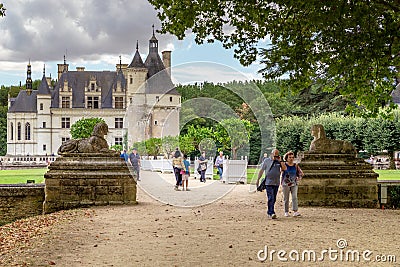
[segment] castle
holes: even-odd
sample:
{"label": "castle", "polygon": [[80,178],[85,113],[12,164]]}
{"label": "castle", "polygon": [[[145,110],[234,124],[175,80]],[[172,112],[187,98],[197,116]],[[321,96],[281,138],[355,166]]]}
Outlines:
{"label": "castle", "polygon": [[37,90],[32,90],[31,65],[27,66],[26,90],[21,90],[16,98],[9,98],[7,118],[7,156],[38,156],[55,154],[62,143],[71,138],[70,127],[77,121],[83,118],[99,117],[104,119],[110,129],[106,139],[110,146],[127,144],[130,148],[134,142],[145,140],[152,137],[175,136],[179,135],[179,116],[181,97],[172,83],[170,70],[171,52],[167,51],[162,52],[162,61],[158,52],[158,41],[155,36],[153,27],[153,34],[149,42],[149,52],[144,63],[141,57],[136,43],[136,51],[130,64],[121,64],[121,58],[114,71],[86,71],[84,67],[77,67],[75,71],[71,71],[64,57],[64,64],[58,64],[58,80],[53,88],[50,84],[51,78],[46,78],[44,69],[41,82]]}

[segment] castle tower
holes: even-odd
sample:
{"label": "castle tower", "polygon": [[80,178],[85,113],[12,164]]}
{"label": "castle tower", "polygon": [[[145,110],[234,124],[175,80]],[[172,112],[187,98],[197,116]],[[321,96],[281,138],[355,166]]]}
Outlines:
{"label": "castle tower", "polygon": [[57,64],[58,68],[58,79],[59,81],[61,76],[64,72],[68,72],[68,68],[69,64],[66,63],[66,57],[64,54],[64,60],[63,64]]}
{"label": "castle tower", "polygon": [[138,41],[137,41],[135,54],[131,62],[125,70],[124,74],[126,78],[127,82],[127,108],[125,121],[128,129],[128,142],[131,143],[145,139],[144,135],[143,135],[146,123],[145,123],[146,104],[145,85],[147,78],[148,71],[140,55],[139,50]]}
{"label": "castle tower", "polygon": [[37,91],[37,116],[35,136],[35,140],[37,140],[37,152],[39,155],[52,154],[53,150],[51,139],[52,136],[51,131],[51,114],[50,110],[51,104],[51,92],[49,86],[48,81],[45,75],[45,68],[44,66],[42,79]]}

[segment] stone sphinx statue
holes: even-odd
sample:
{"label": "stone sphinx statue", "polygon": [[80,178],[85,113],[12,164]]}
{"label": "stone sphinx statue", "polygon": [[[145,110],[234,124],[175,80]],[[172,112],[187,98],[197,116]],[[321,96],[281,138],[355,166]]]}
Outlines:
{"label": "stone sphinx statue", "polygon": [[350,142],[341,140],[334,140],[327,138],[324,128],[321,124],[316,124],[311,127],[311,134],[314,138],[310,146],[309,152],[319,154],[349,154],[356,155],[356,150]]}
{"label": "stone sphinx statue", "polygon": [[58,154],[63,155],[61,154],[68,153],[115,153],[115,151],[109,149],[108,144],[104,137],[108,132],[108,125],[103,122],[95,124],[91,137],[80,139],[72,139],[67,141],[62,144],[58,150]]}

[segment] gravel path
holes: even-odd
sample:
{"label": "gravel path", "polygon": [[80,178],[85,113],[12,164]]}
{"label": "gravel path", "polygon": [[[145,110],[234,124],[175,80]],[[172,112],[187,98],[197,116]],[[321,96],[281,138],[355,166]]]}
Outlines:
{"label": "gravel path", "polygon": [[[249,193],[249,185],[236,185],[223,197],[207,205],[196,207],[185,208],[159,202],[139,188],[137,197],[139,204],[132,206],[108,206],[76,211],[65,220],[54,220],[53,224],[41,226],[40,234],[29,235],[29,242],[17,243],[13,249],[1,251],[0,266],[191,266],[363,266],[400,266],[400,210],[311,208],[300,207],[301,217],[283,217],[283,206],[281,195],[276,206],[279,218],[274,220],[266,219],[266,201],[264,193]],[[165,176],[167,190],[157,192],[169,192],[166,203],[172,202],[172,196],[183,199],[187,196],[202,200],[207,197],[195,196],[204,189],[206,193],[223,186],[218,182],[202,184],[191,181],[192,192],[177,192],[172,190],[173,177]],[[346,253],[361,252],[372,251],[366,259],[346,260]],[[19,229],[18,224],[13,229],[15,239],[29,231],[24,227]],[[378,262],[376,256],[382,257],[396,256],[396,262]],[[143,173],[141,185],[145,190],[145,180],[154,176]],[[313,250],[316,254],[315,261],[307,256]],[[264,263],[257,258],[265,257],[265,247],[268,255]],[[279,259],[277,253],[280,249],[286,253]],[[321,254],[323,250],[331,251],[331,259],[327,253]],[[39,215],[34,221],[44,217]],[[318,261],[322,254],[324,259]],[[282,262],[283,258],[290,262]],[[2,231],[2,236],[8,234]]]}

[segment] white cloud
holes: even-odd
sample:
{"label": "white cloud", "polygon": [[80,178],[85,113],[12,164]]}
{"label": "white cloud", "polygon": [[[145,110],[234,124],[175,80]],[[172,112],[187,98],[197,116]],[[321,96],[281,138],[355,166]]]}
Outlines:
{"label": "white cloud", "polygon": [[[29,58],[33,60],[50,61],[61,60],[65,50],[69,51],[69,59],[73,61],[81,59],[91,59],[101,54],[109,54],[116,55],[133,53],[138,39],[142,52],[147,52],[147,45],[152,33],[151,27],[154,23],[156,29],[160,28],[160,23],[152,6],[145,0],[137,0],[133,1],[125,0],[108,0],[104,1],[88,0],[84,1],[78,0],[60,0],[56,1],[42,0],[25,1],[21,0],[2,0],[8,12],[1,20],[0,29],[1,36],[0,41],[0,59],[4,61],[13,61],[26,62]],[[172,35],[156,35],[160,42],[160,49],[164,50],[173,39]]]}
{"label": "white cloud", "polygon": [[[148,52],[148,42],[152,34],[152,27],[154,23],[156,29],[160,29],[160,22],[153,7],[145,0],[106,0],[102,1],[94,0],[29,0],[1,0],[7,9],[6,16],[0,19],[0,84],[8,85],[15,84],[26,79],[26,65],[30,59],[32,66],[32,76],[33,80],[42,78],[43,63],[46,63],[46,75],[52,74],[53,78],[57,77],[57,64],[62,63],[64,54],[72,71],[78,66],[84,66],[88,70],[114,70],[121,54],[122,63],[129,64],[136,50],[136,41],[139,41],[139,51],[144,62]],[[177,80],[181,83],[189,81],[206,81],[220,82],[259,78],[255,70],[249,69],[241,73],[228,67],[222,68],[190,63],[184,67],[174,66],[172,71]],[[193,59],[210,60],[209,56],[214,48],[208,44],[206,49],[202,50],[195,44],[193,32],[187,31],[187,37],[182,41],[178,41],[176,37],[169,34],[162,35],[156,34],[159,44],[159,51],[167,50],[176,52],[172,54],[172,62],[183,62]],[[236,60],[229,54],[226,60],[228,65]],[[178,60],[178,51],[186,51]],[[220,54],[216,53],[215,58],[221,61]]]}

